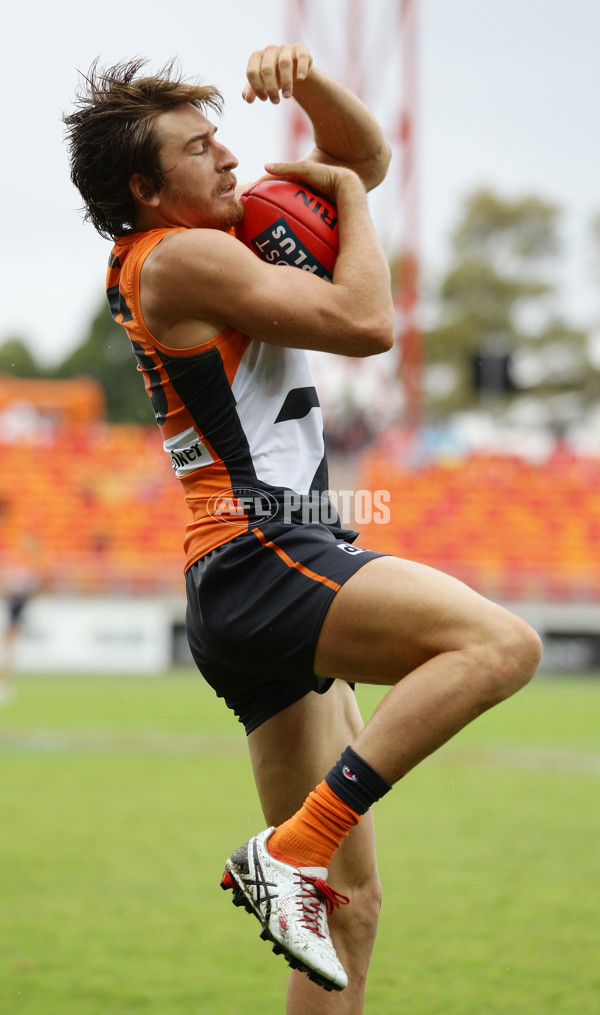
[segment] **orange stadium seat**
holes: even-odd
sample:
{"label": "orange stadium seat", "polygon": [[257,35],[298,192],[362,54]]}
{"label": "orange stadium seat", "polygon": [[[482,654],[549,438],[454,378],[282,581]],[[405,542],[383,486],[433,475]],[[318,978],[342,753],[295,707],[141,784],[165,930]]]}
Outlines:
{"label": "orange stadium seat", "polygon": [[[360,465],[356,488],[390,491],[390,523],[359,525],[363,544],[439,567],[495,598],[600,599],[600,460],[579,459],[561,452],[536,467],[511,456],[475,455],[449,461],[432,461],[410,468],[395,459],[392,450],[371,448]],[[25,558],[37,566],[49,585],[59,589],[91,591],[182,591],[183,534],[189,515],[180,488],[162,454],[158,434],[153,427],[65,421],[44,432],[39,440],[0,436],[0,558],[9,567]]]}
{"label": "orange stadium seat", "polygon": [[32,455],[30,442],[0,442],[0,556],[8,566],[25,557],[38,568],[47,583],[54,587],[92,591],[115,590],[180,591],[184,558],[182,543],[188,512],[178,484],[162,455],[157,452],[157,437],[154,428],[101,424],[90,427],[56,427],[52,438]]}
{"label": "orange stadium seat", "polygon": [[498,598],[600,599],[600,461],[556,453],[546,464],[532,465],[514,456],[476,455],[450,462],[427,463],[421,468],[409,468],[395,461],[389,453],[371,451],[361,466],[359,486],[374,489],[387,489],[390,493],[391,521],[385,526],[374,524],[360,527],[364,544],[427,563],[456,575],[484,593]]}

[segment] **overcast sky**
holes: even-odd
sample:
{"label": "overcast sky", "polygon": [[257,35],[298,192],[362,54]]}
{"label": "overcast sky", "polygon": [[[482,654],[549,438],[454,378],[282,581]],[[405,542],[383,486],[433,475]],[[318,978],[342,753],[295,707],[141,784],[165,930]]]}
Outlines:
{"label": "overcast sky", "polygon": [[[186,75],[198,75],[221,88],[227,104],[219,135],[240,160],[239,180],[250,180],[261,173],[264,161],[286,155],[282,107],[244,104],[240,97],[247,57],[253,49],[287,38],[289,0],[210,0],[126,0],[117,7],[35,0],[13,5],[0,42],[3,151],[1,179],[3,239],[0,341],[19,333],[43,362],[56,362],[78,344],[101,300],[109,244],[81,221],[79,197],[69,181],[60,114],[69,108],[77,83],[77,67],[86,70],[97,55],[106,64],[142,54],[154,68],[176,55]],[[484,183],[511,197],[530,191],[563,205],[567,255],[563,270],[566,302],[572,316],[584,322],[600,316],[600,302],[593,289],[586,233],[591,213],[600,210],[600,89],[598,59],[600,4],[597,0],[421,0],[419,79],[420,244],[430,277],[444,264],[450,232],[466,192]],[[310,43],[317,63],[335,75],[343,38],[337,35],[339,0],[311,0],[322,13],[323,34],[319,36],[312,21]],[[389,44],[374,59],[368,75],[376,91],[377,74],[394,60]],[[379,0],[369,0],[366,18],[381,18]],[[389,217],[402,214],[390,185]]]}

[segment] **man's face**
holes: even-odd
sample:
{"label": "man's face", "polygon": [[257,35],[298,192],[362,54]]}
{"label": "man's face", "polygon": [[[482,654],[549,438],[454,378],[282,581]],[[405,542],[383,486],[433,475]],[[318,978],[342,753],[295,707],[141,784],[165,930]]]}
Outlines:
{"label": "man's face", "polygon": [[170,225],[182,225],[190,227],[206,227],[227,230],[243,219],[243,208],[235,195],[236,178],[233,173],[239,162],[227,149],[216,140],[216,129],[198,109],[189,103],[184,103],[158,116],[155,127],[163,140],[160,152],[160,159],[165,181],[158,193],[160,200],[159,210],[162,218]]}

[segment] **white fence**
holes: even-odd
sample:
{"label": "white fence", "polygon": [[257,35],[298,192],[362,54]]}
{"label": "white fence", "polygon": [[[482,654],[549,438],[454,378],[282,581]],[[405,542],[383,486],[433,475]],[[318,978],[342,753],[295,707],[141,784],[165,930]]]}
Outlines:
{"label": "white fence", "polygon": [[[22,629],[15,647],[14,664],[18,671],[109,674],[113,673],[149,675],[162,673],[174,664],[192,664],[184,633],[185,603],[181,597],[138,597],[132,598],[39,596],[30,602],[25,611]],[[526,619],[540,634],[544,642],[544,658],[540,669],[545,672],[570,673],[600,671],[600,604],[571,603],[567,604],[530,603],[507,603],[509,608]],[[0,609],[0,632],[6,624],[6,613]]]}
{"label": "white fence", "polygon": [[173,631],[182,606],[154,598],[49,597],[40,596],[29,603],[25,610],[21,631],[15,645],[14,666],[18,671],[80,673],[128,673],[151,674],[161,673],[171,665],[173,660]]}

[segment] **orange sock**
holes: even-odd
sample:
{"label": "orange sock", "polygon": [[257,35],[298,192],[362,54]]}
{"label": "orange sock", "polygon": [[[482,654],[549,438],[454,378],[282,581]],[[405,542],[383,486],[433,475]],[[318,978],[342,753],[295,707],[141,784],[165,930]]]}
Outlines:
{"label": "orange sock", "polygon": [[300,867],[328,867],[335,852],[351,828],[359,822],[362,815],[348,806],[330,787],[324,779],[309,795],[300,809],[289,819],[277,827],[269,839],[267,845],[269,853],[276,859]]}

